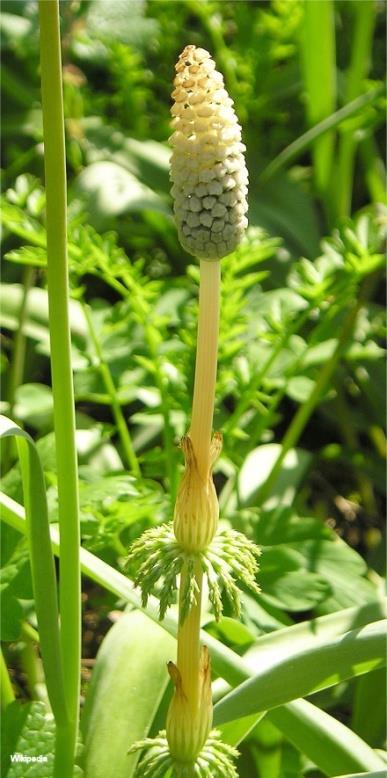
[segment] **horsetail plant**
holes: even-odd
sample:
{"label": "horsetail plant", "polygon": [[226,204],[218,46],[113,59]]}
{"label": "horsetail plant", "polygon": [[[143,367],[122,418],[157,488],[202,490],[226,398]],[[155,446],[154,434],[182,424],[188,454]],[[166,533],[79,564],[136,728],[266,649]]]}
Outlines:
{"label": "horsetail plant", "polygon": [[207,51],[189,44],[183,51],[176,66],[172,109],[173,123],[171,173],[175,215],[182,246],[200,259],[200,279],[197,348],[191,424],[189,433],[180,441],[186,464],[177,496],[173,522],[147,531],[132,545],[127,561],[137,566],[136,585],[141,587],[144,606],[155,584],[160,579],[160,620],[164,617],[167,607],[172,604],[179,576],[179,617],[176,664],[169,662],[168,671],[175,687],[167,717],[166,728],[154,739],[149,738],[133,745],[129,752],[146,749],[138,770],[145,776],[215,776],[232,778],[237,775],[232,759],[238,755],[235,749],[221,742],[218,731],[212,729],[211,669],[208,648],[200,645],[200,624],[203,583],[207,581],[210,600],[217,620],[222,612],[222,592],[227,595],[235,616],[241,612],[236,580],[240,580],[255,591],[259,591],[255,578],[259,549],[239,532],[218,528],[219,505],[212,477],[212,469],[221,452],[222,440],[220,433],[212,434],[217,362],[221,276],[220,259],[233,251],[240,241],[247,225],[247,173],[243,153],[245,149],[232,101],[224,88],[223,78]]}

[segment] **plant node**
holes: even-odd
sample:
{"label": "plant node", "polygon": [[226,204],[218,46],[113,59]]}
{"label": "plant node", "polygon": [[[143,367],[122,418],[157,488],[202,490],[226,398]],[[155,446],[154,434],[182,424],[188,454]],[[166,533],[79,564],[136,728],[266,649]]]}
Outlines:
{"label": "plant node", "polygon": [[198,561],[207,579],[209,599],[213,607],[216,621],[220,619],[223,610],[222,593],[226,594],[234,614],[240,617],[240,597],[236,581],[241,582],[258,594],[260,590],[255,578],[258,568],[259,548],[242,534],[234,530],[222,529],[218,531],[206,550],[187,552],[181,547],[174,536],[172,523],[168,523],[146,531],[133,545],[128,556],[127,564],[139,565],[134,584],[142,589],[142,603],[145,608],[149,596],[160,578],[162,582],[158,592],[159,600],[159,619],[163,619],[167,609],[174,602],[177,585],[177,578],[186,562],[186,583],[181,599],[181,618],[183,622],[193,606],[197,604],[197,584],[195,578],[195,569]]}
{"label": "plant node", "polygon": [[137,767],[136,776],[140,778],[163,778],[167,775],[173,778],[239,778],[233,761],[239,755],[236,749],[220,740],[220,733],[216,730],[211,731],[201,751],[193,762],[180,762],[173,758],[169,751],[168,743],[165,730],[159,732],[157,738],[147,738],[134,744],[129,750],[129,755],[141,749],[145,752]]}

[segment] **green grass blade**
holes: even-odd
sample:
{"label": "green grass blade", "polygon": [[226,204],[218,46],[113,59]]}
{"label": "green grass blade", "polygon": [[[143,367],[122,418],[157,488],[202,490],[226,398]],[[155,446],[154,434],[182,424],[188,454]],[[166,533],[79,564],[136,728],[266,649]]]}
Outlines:
{"label": "green grass blade", "polygon": [[[379,670],[357,679],[354,694],[351,727],[358,735],[375,748],[383,744],[386,731],[386,716],[387,712],[386,699],[386,676],[384,670]],[[372,716],[368,715],[370,710],[372,710]]]}
{"label": "green grass blade", "polygon": [[367,624],[387,617],[387,599],[385,598],[379,601],[370,603],[358,608],[350,608],[288,627],[277,630],[259,638],[244,656],[252,671],[270,667],[274,660],[281,661],[295,652],[300,652],[305,649],[309,650],[318,646],[321,641],[327,642],[336,639],[341,635],[352,630],[357,629]]}
{"label": "green grass blade", "polygon": [[338,110],[332,113],[326,118],[316,124],[290,144],[273,159],[262,172],[259,178],[262,183],[265,183],[299,156],[316,141],[323,136],[329,131],[339,127],[344,121],[360,112],[365,106],[375,104],[383,92],[385,86],[381,85],[372,89],[357,97]]}
{"label": "green grass blade", "polygon": [[268,717],[299,750],[307,755],[317,766],[320,770],[330,776],[350,770],[377,770],[383,767],[383,762],[368,744],[339,721],[306,700],[294,700],[286,705],[275,709],[269,712]]}
{"label": "green grass blade", "polygon": [[[336,105],[336,68],[335,45],[334,6],[333,0],[305,0],[304,5],[304,20],[302,46],[302,55],[303,75],[306,92],[306,110],[309,124],[313,125],[327,117],[334,112]],[[331,131],[314,140],[313,156],[316,187],[326,203],[330,185],[334,145],[334,135]]]}
{"label": "green grass blade", "polygon": [[290,656],[273,663],[270,667],[260,670],[255,677],[246,681],[232,691],[215,706],[215,723],[221,723],[264,710],[269,709],[335,684],[385,665],[386,660],[385,653],[385,632],[387,620],[382,620],[346,633],[333,640],[323,642],[309,649],[296,651]]}
{"label": "green grass blade", "polygon": [[[352,44],[351,61],[347,73],[345,96],[346,103],[353,100],[359,95],[362,88],[362,82],[367,74],[371,60],[373,34],[375,19],[376,4],[367,0],[358,0],[350,6],[354,17],[354,26],[351,38]],[[339,146],[337,176],[337,200],[336,209],[338,218],[347,218],[350,214],[351,208],[355,155],[358,141],[352,128],[342,132]]]}
{"label": "green grass blade", "polygon": [[72,746],[68,742],[67,759],[73,758],[75,752],[78,726],[81,646],[81,600],[79,555],[80,533],[78,494],[77,458],[75,442],[75,416],[71,351],[67,249],[67,198],[61,51],[59,8],[59,0],[39,1],[41,81],[45,174],[47,242],[47,279],[48,289],[51,369],[54,404],[54,425],[57,467],[58,495],[58,508],[61,539],[61,550],[59,587],[61,630],[60,634],[65,682],[65,691],[70,723],[72,728]]}
{"label": "green grass blade", "polygon": [[66,704],[60,642],[56,578],[51,543],[46,498],[46,489],[42,468],[34,442],[28,434],[8,418],[0,415],[0,438],[16,437],[22,471],[23,487],[26,510],[25,531],[28,537],[33,585],[40,640],[40,644],[49,700],[58,726],[67,724]]}
{"label": "green grass blade", "polygon": [[386,769],[376,771],[368,772],[354,773],[343,775],[337,775],[333,778],[386,778]]}
{"label": "green grass blade", "polygon": [[220,725],[218,728],[221,733],[222,740],[230,745],[237,747],[239,743],[243,741],[248,735],[263,718],[267,714],[264,712],[248,716]]}

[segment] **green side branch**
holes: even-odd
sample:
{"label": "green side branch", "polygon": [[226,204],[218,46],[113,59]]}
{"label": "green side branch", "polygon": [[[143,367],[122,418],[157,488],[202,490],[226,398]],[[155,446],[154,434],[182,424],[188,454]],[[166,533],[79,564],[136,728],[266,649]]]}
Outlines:
{"label": "green side branch", "polygon": [[213,608],[216,620],[220,619],[223,611],[222,594],[225,593],[234,614],[240,616],[240,597],[236,581],[241,582],[256,593],[260,591],[255,579],[258,567],[259,548],[242,534],[234,530],[220,529],[216,534],[213,540],[206,550],[187,552],[181,547],[174,536],[172,522],[146,531],[132,546],[127,559],[127,566],[137,569],[134,583],[142,589],[142,602],[145,607],[150,595],[159,583],[159,619],[163,619],[169,606],[174,603],[177,587],[177,577],[185,568],[184,585],[181,601],[181,621],[185,620],[192,608],[196,606],[199,591],[196,580],[196,570],[198,565],[207,580],[209,599]]}

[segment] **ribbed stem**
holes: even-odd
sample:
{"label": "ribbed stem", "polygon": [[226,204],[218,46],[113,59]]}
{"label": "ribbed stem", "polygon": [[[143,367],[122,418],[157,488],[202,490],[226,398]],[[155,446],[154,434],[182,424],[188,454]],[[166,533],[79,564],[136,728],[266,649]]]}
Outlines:
{"label": "ribbed stem", "polygon": [[[197,604],[191,608],[189,613],[183,622],[179,618],[179,623],[177,641],[177,666],[181,674],[183,690],[194,711],[198,705],[199,681],[200,651],[200,623],[203,574],[198,565],[196,572],[196,580],[199,590],[197,594]],[[179,609],[181,613],[183,603],[182,593],[184,592],[187,580],[187,570],[185,566],[181,573],[179,604]]]}
{"label": "ribbed stem", "polygon": [[[210,448],[213,420],[217,361],[220,300],[220,262],[200,261],[200,282],[197,347],[191,428],[190,434],[199,472],[206,484],[210,463]],[[197,603],[182,622],[181,618],[183,594],[186,588],[187,576],[186,566],[182,570],[180,586],[178,642],[177,663],[182,679],[183,690],[194,711],[198,703],[200,655],[200,623],[203,573],[198,563],[194,574],[198,588]]]}
{"label": "ribbed stem", "polygon": [[220,297],[220,282],[221,276],[220,261],[210,262],[202,260],[200,264],[200,280],[198,330],[195,375],[192,414],[190,433],[199,471],[203,478],[207,478],[210,461],[210,445],[212,430],[216,379],[219,323]]}

